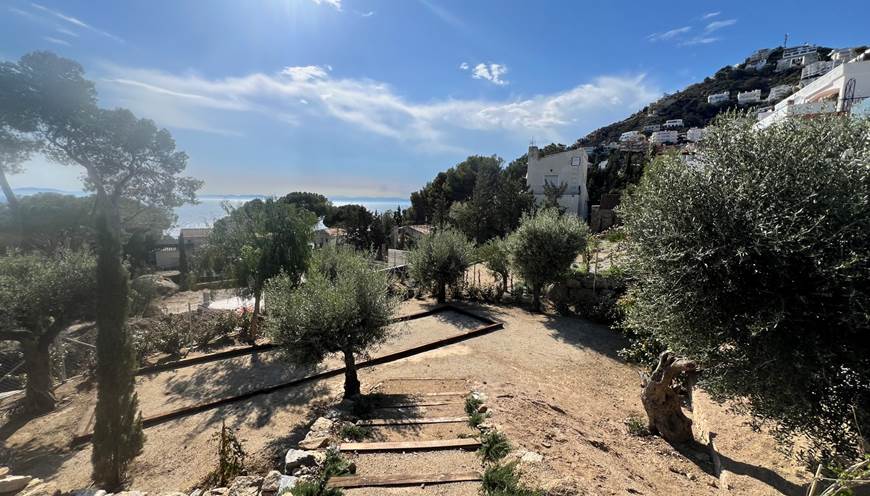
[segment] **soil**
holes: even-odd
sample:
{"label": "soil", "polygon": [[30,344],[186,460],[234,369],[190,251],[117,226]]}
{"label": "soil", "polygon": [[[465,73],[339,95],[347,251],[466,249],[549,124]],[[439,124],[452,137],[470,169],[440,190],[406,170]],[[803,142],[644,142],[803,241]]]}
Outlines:
{"label": "soil", "polygon": [[[470,309],[506,323],[503,330],[398,361],[360,370],[364,390],[399,396],[410,391],[425,392],[432,386],[444,391],[480,390],[486,394],[493,422],[506,433],[514,448],[511,458],[520,458],[526,450],[543,455],[543,462],[519,464],[526,482],[558,494],[720,494],[720,483],[704,446],[674,448],[660,438],[631,436],[624,422],[629,415],[642,416],[639,379],[634,367],[620,360],[616,353],[624,344],[619,335],[608,328],[575,318],[527,312],[521,308],[469,305]],[[131,466],[131,487],[145,491],[187,490],[195,486],[214,468],[216,448],[212,438],[223,422],[239,431],[253,471],[264,472],[279,465],[283,452],[303,438],[313,420],[341,400],[342,377],[335,377],[164,423],[146,430],[145,450]],[[65,491],[89,486],[91,448],[70,449],[69,441],[92,411],[94,393],[78,380],[60,386],[56,393],[61,400],[58,411],[33,419],[7,418],[0,429],[0,465],[8,464],[14,473],[25,473],[56,482]],[[696,427],[716,432],[715,442],[722,455],[723,479],[734,495],[802,494],[810,474],[777,452],[771,436],[752,430],[747,420],[699,395],[695,402]],[[245,357],[140,377],[136,388],[145,415],[285,380],[299,372],[271,354]],[[480,323],[462,315],[450,312],[396,325],[396,334],[374,356],[469,330]],[[476,494],[479,484],[462,483],[410,488],[348,489],[347,495]],[[447,473],[478,469],[479,463],[473,453],[451,451],[420,455],[420,465]],[[406,410],[417,416],[461,416],[463,404],[458,403]],[[390,468],[390,454],[359,455],[357,467]],[[431,307],[434,302],[413,300],[405,303],[401,312],[410,313]],[[453,379],[429,386],[406,378]],[[399,409],[383,409],[372,412],[372,418],[382,418]],[[322,367],[338,362],[332,357]]]}

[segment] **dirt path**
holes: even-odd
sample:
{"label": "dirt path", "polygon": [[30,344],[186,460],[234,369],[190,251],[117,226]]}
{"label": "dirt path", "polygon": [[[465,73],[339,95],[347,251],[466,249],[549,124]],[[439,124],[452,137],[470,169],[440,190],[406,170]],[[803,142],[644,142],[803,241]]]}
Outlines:
{"label": "dirt path", "polygon": [[[522,309],[492,306],[469,306],[505,323],[504,330],[359,372],[364,388],[402,378],[457,378],[468,381],[466,388],[486,392],[496,425],[509,436],[517,451],[528,450],[543,454],[542,462],[520,464],[528,483],[547,489],[557,488],[564,494],[656,494],[743,495],[798,494],[810,475],[775,451],[771,436],[753,431],[746,420],[702,398],[698,403],[718,434],[716,441],[730,470],[730,492],[721,492],[708,460],[681,453],[658,438],[630,436],[623,421],[631,414],[642,415],[638,377],[633,367],[620,360],[615,352],[624,345],[615,331],[579,319],[529,313]],[[341,399],[342,379],[337,377],[255,398],[251,400],[169,422],[146,430],[145,450],[131,468],[133,488],[148,491],[186,490],[196,485],[216,464],[212,436],[224,421],[238,431],[255,469],[276,468],[283,451],[299,442],[312,421]],[[28,473],[57,482],[64,491],[89,485],[90,447],[72,451],[67,444],[90,405],[94,392],[79,392],[71,382],[58,389],[61,406],[55,413],[25,421],[6,421],[0,428],[0,465],[9,464],[16,473]],[[188,375],[171,374],[139,383],[141,403],[151,411],[266,381],[281,380],[286,372],[277,360],[261,358],[261,363],[236,362],[234,367],[191,369]],[[437,320],[411,324],[375,354],[431,340],[444,333],[462,332],[455,323]],[[450,405],[411,410],[418,415],[449,415],[457,411]],[[403,304],[402,313],[412,313],[430,307],[432,302],[412,300]],[[413,488],[373,494],[415,494]],[[467,462],[457,459],[449,462],[458,467]]]}

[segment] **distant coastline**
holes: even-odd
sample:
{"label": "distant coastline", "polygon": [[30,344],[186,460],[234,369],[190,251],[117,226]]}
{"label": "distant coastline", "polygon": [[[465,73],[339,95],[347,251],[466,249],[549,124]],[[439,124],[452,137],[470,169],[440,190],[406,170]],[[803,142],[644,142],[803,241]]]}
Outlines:
{"label": "distant coastline", "polygon": [[[266,198],[272,195],[242,194],[229,194],[225,195],[211,194],[197,195],[198,204],[189,204],[173,209],[177,219],[175,224],[167,233],[176,236],[181,228],[210,227],[217,220],[225,215],[224,205],[232,207],[237,207],[250,200]],[[338,195],[328,198],[336,205],[359,204],[371,211],[383,212],[387,210],[394,210],[398,207],[405,209],[411,206],[408,198],[363,196],[357,197]],[[12,189],[17,195],[26,196],[41,193],[53,193],[77,196],[85,196],[84,192],[70,191],[48,188],[24,187]],[[5,203],[5,197],[0,191],[0,203]]]}

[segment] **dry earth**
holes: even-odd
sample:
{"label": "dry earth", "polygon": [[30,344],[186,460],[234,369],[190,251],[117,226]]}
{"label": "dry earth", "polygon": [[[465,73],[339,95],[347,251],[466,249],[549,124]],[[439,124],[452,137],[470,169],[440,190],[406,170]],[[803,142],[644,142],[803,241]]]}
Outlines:
{"label": "dry earth", "polygon": [[[363,384],[369,387],[396,378],[452,378],[487,394],[495,423],[510,437],[517,452],[528,450],[543,454],[543,462],[521,464],[525,479],[556,494],[723,494],[704,450],[676,449],[658,438],[631,436],[623,423],[630,414],[642,414],[636,370],[616,357],[622,342],[616,334],[605,327],[574,318],[529,313],[522,309],[492,306],[468,306],[505,323],[504,330],[359,372]],[[148,428],[144,453],[133,463],[131,487],[147,491],[187,490],[202,480],[215,465],[213,435],[223,422],[238,429],[255,469],[273,468],[284,450],[299,441],[317,415],[340,400],[342,382],[338,377],[274,393]],[[57,482],[65,490],[89,486],[91,448],[69,449],[69,441],[90,416],[94,393],[73,380],[57,389],[62,404],[56,412],[34,419],[7,419],[0,429],[0,464],[7,464],[17,473],[27,473]],[[746,420],[702,397],[695,402],[705,427],[716,432],[729,495],[801,494],[809,475],[777,452],[771,436],[753,431]],[[244,357],[140,377],[136,385],[145,415],[284,381],[306,371],[287,366],[278,353],[262,353],[255,357]],[[373,355],[390,352],[462,332],[478,323],[459,314],[448,313],[396,325],[398,334]],[[466,484],[371,491],[354,490],[353,494],[471,494]],[[468,453],[458,453],[455,460],[444,459],[444,471],[460,471],[473,462]],[[401,312],[412,313],[428,307],[431,302],[406,301]],[[449,405],[427,411],[427,416],[453,415],[457,411]]]}

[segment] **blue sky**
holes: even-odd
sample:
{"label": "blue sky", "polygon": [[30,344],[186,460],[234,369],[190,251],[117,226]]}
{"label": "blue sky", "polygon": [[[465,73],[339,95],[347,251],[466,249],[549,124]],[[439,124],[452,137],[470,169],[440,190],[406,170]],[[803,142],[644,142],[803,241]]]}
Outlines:
{"label": "blue sky", "polygon": [[[807,42],[836,47],[870,43],[866,16],[847,14],[866,11],[864,2],[844,1],[825,9],[817,2],[695,2],[451,0],[335,0],[189,1],[1,0],[0,7],[0,59],[14,59],[31,50],[47,49],[79,61],[97,84],[102,106],[127,108],[168,128],[190,157],[189,174],[205,179],[204,194],[280,194],[294,190],[313,190],[332,196],[404,196],[469,154],[497,154],[509,161],[523,153],[530,141],[570,143],[594,129],[627,116],[667,92],[676,91],[746,57],[756,48],[778,46],[788,31],[791,44]],[[34,159],[24,174],[9,178],[14,187],[35,186],[77,190],[79,170]]]}

